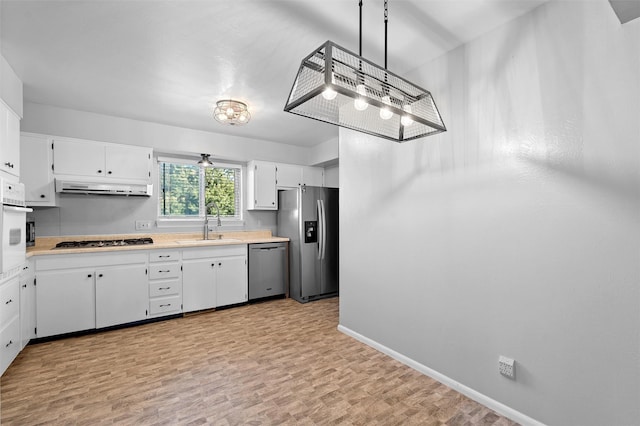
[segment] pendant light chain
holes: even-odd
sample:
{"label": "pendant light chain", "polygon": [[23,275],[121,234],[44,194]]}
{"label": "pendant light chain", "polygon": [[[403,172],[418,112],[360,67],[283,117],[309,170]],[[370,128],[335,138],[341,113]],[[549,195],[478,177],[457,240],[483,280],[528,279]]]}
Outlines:
{"label": "pendant light chain", "polygon": [[385,32],[385,36],[384,41],[385,39],[384,52],[384,68],[387,69],[387,37],[388,17],[388,0],[384,0],[384,18]]}
{"label": "pendant light chain", "polygon": [[359,0],[359,56],[362,56],[362,8],[363,4],[362,0]]}

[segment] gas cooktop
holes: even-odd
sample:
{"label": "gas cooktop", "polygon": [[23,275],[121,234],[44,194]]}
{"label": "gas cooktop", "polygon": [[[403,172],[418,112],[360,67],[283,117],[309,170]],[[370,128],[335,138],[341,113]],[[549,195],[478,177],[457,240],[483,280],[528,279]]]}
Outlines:
{"label": "gas cooktop", "polygon": [[58,243],[54,249],[83,248],[115,247],[123,246],[140,245],[153,244],[152,238],[136,238],[132,239],[103,240],[74,241],[67,241]]}

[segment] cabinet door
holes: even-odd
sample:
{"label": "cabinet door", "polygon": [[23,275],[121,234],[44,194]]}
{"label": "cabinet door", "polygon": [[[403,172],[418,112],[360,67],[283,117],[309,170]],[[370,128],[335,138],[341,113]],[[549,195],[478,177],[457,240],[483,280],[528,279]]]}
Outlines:
{"label": "cabinet door", "polygon": [[90,270],[75,269],[71,270],[44,271],[37,274],[36,305],[37,337],[44,337],[95,328],[95,289],[94,272]]}
{"label": "cabinet door", "polygon": [[277,169],[276,173],[277,179],[277,187],[288,188],[296,188],[302,184],[302,167],[297,165],[285,164],[277,164]]}
{"label": "cabinet door", "polygon": [[148,315],[149,299],[146,265],[128,265],[102,269],[96,271],[96,327],[99,328],[128,323],[145,319]]}
{"label": "cabinet door", "polygon": [[21,168],[22,172],[21,181],[25,184],[26,198],[26,203],[30,206],[55,206],[55,194],[54,181],[52,169],[52,139],[45,136],[26,135],[24,133],[21,137],[20,150],[20,156],[22,164]]}
{"label": "cabinet door", "polygon": [[124,180],[135,179],[150,181],[151,177],[152,149],[143,147],[120,145],[112,145],[106,145],[106,176]]}
{"label": "cabinet door", "polygon": [[255,209],[277,209],[276,198],[277,200],[276,179],[276,165],[272,163],[261,163],[254,164],[255,171],[254,178],[254,205]]}
{"label": "cabinet door", "polygon": [[35,290],[33,269],[31,263],[23,272],[20,277],[20,307],[21,339],[22,343],[21,347],[24,348],[28,343],[30,339],[34,336],[35,323]]}
{"label": "cabinet door", "polygon": [[4,171],[15,176],[20,176],[20,150],[19,146],[20,142],[20,118],[0,101],[0,170]]}
{"label": "cabinet door", "polygon": [[18,276],[8,280],[8,282],[0,286],[0,329],[2,328],[14,318],[19,317],[20,301],[20,289]]}
{"label": "cabinet door", "polygon": [[324,170],[319,167],[308,167],[306,166],[302,168],[303,179],[303,183],[308,186],[312,186],[323,187],[323,174]]}
{"label": "cabinet door", "polygon": [[183,293],[183,311],[186,312],[212,308],[216,307],[216,291],[215,264],[213,260],[209,259],[200,259],[202,260],[183,261],[183,285],[182,289]]}
{"label": "cabinet door", "polygon": [[104,144],[85,140],[56,138],[54,141],[54,173],[62,175],[76,175],[94,177],[100,177],[105,176],[105,151]]}
{"label": "cabinet door", "polygon": [[217,306],[223,306],[246,302],[248,299],[248,277],[246,256],[235,256],[217,259],[215,263],[217,270],[216,278]]}

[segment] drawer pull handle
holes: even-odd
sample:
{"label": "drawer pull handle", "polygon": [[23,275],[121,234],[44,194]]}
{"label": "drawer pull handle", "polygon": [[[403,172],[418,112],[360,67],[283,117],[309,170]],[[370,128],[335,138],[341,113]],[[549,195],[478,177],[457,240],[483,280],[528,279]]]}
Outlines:
{"label": "drawer pull handle", "polygon": [[172,288],[170,287],[162,287],[158,288],[158,290],[169,290]]}
{"label": "drawer pull handle", "polygon": [[160,304],[159,307],[167,307],[171,306],[170,302],[169,304]]}
{"label": "drawer pull handle", "polygon": [[8,343],[4,346],[7,348],[11,345],[13,344],[12,340],[10,340],[9,343]]}
{"label": "drawer pull handle", "polygon": [[168,270],[160,270],[157,272],[162,273],[168,273],[172,271]]}
{"label": "drawer pull handle", "polygon": [[12,299],[10,299],[6,302],[4,303],[7,305],[9,304],[12,303]]}
{"label": "drawer pull handle", "polygon": [[168,258],[172,256],[168,255],[160,255],[157,257],[162,258]]}

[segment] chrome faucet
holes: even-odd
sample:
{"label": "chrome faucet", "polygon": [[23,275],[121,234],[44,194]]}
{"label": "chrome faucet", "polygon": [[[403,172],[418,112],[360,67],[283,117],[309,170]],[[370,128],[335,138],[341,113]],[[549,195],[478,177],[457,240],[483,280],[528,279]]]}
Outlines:
{"label": "chrome faucet", "polygon": [[[204,232],[203,239],[208,241],[209,237],[209,228],[208,223],[209,225],[208,211],[211,206],[215,207],[217,212],[217,227],[218,227],[222,226],[221,221],[219,208],[215,201],[211,201],[210,203],[205,206],[205,211]],[[221,236],[219,233],[218,237],[220,240]]]}

